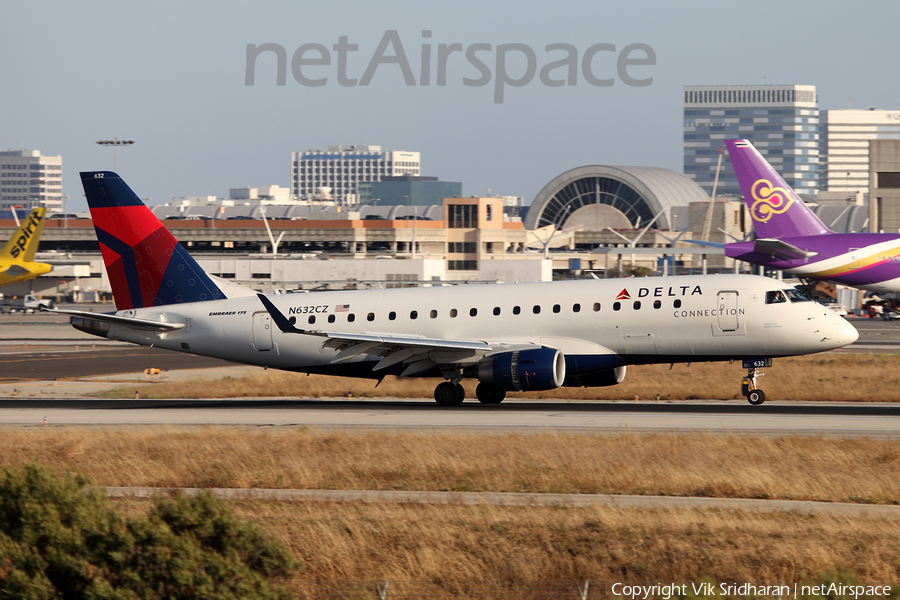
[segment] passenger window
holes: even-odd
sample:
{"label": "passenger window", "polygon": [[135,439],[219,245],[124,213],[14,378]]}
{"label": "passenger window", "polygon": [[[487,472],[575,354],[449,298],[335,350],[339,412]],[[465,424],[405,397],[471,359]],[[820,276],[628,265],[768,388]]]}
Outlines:
{"label": "passenger window", "polygon": [[538,305],[534,305],[533,308],[533,313],[536,314],[540,314],[541,310],[541,307]]}
{"label": "passenger window", "polygon": [[560,305],[557,304],[553,306],[553,312],[555,313],[559,313],[561,309]]}
{"label": "passenger window", "polygon": [[348,322],[354,322],[355,320],[355,314],[351,313],[349,313],[347,318]]}
{"label": "passenger window", "polygon": [[495,316],[499,316],[501,314],[501,310],[500,307],[494,307],[493,312],[493,313]]}
{"label": "passenger window", "polygon": [[633,306],[634,310],[639,310],[641,307],[641,301],[634,301]]}
{"label": "passenger window", "polygon": [[518,306],[514,306],[512,311],[514,315],[519,315],[521,311],[521,308]]}
{"label": "passenger window", "polygon": [[328,323],[334,323],[335,321],[335,315],[332,314],[328,316]]}
{"label": "passenger window", "polygon": [[450,317],[452,318],[456,318],[458,314],[457,308],[456,310],[455,308],[450,310]]}
{"label": "passenger window", "polygon": [[787,303],[787,298],[783,292],[779,290],[774,290],[766,292],[765,304]]}
{"label": "passenger window", "polygon": [[368,313],[367,318],[368,322],[369,320],[370,322],[375,320],[375,314],[373,313]]}
{"label": "passenger window", "polygon": [[436,310],[431,310],[430,313],[430,317],[433,319],[437,318],[438,314],[438,311]]}
{"label": "passenger window", "polygon": [[396,319],[396,312],[392,311],[391,311],[388,318],[392,321]]}
{"label": "passenger window", "polygon": [[315,324],[316,320],[316,316],[312,315],[308,318],[308,323],[311,324]]}
{"label": "passenger window", "polygon": [[577,303],[573,305],[573,312],[576,313],[580,312],[581,307],[580,304]]}
{"label": "passenger window", "polygon": [[418,314],[417,311],[414,310],[410,312],[410,319],[414,320],[417,319]]}
{"label": "passenger window", "polygon": [[600,303],[594,303],[593,308],[594,312],[599,312],[601,308],[601,307]]}
{"label": "passenger window", "polygon": [[661,301],[659,300],[655,300],[653,304],[653,308],[656,309],[660,309],[661,307]]}
{"label": "passenger window", "polygon": [[613,310],[615,311],[619,311],[621,307],[621,303],[617,301],[613,303]]}
{"label": "passenger window", "polygon": [[295,316],[291,316],[289,319],[289,321],[292,325],[296,324],[296,318]]}
{"label": "passenger window", "polygon": [[675,299],[673,304],[676,309],[681,307],[682,303],[683,302],[679,299]]}
{"label": "passenger window", "polygon": [[475,308],[471,308],[469,312],[470,316],[475,317],[477,314],[477,309]]}

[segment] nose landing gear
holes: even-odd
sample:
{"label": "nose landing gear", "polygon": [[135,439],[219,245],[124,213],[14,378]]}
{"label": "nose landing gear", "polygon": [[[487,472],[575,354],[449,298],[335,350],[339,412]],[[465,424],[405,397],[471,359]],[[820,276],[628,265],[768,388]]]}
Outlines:
{"label": "nose landing gear", "polygon": [[755,359],[742,361],[742,366],[748,369],[747,375],[742,382],[742,393],[751,405],[760,405],[764,403],[766,399],[766,393],[757,387],[757,377],[765,375],[759,371],[761,367],[770,367],[772,363],[770,358],[765,359]]}

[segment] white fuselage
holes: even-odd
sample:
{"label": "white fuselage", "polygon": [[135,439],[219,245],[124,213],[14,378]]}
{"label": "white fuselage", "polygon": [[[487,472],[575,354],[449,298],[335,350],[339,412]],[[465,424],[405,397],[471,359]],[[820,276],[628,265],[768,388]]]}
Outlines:
{"label": "white fuselage", "polygon": [[[424,288],[326,292],[269,296],[272,303],[300,329],[331,333],[420,336],[431,339],[481,341],[499,348],[505,345],[532,344],[558,348],[566,357],[607,356],[620,358],[620,364],[659,363],[799,355],[835,349],[857,340],[857,331],[841,317],[813,301],[766,304],[766,292],[790,288],[777,280],[750,275],[712,275]],[[176,332],[154,333],[114,323],[107,334],[109,338],[279,369],[329,372],[327,367],[340,362],[342,374],[374,377],[371,367],[380,357],[363,354],[342,361],[338,349],[325,346],[323,336],[281,332],[257,296],[230,299],[118,311],[117,315],[186,325]]]}

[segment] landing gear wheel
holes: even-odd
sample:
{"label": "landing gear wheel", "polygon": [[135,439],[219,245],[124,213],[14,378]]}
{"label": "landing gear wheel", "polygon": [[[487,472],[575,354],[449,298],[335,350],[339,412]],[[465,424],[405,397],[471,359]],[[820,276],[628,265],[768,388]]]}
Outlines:
{"label": "landing gear wheel", "polygon": [[463,387],[458,383],[446,381],[439,384],[436,388],[434,394],[435,401],[441,406],[459,406],[463,401],[465,396]]}
{"label": "landing gear wheel", "polygon": [[505,398],[506,391],[498,389],[496,386],[486,383],[479,383],[476,389],[476,396],[481,403],[486,404],[500,404]]}
{"label": "landing gear wheel", "polygon": [[761,389],[757,389],[749,392],[747,395],[748,402],[752,405],[760,405],[764,403],[766,399],[765,393]]}

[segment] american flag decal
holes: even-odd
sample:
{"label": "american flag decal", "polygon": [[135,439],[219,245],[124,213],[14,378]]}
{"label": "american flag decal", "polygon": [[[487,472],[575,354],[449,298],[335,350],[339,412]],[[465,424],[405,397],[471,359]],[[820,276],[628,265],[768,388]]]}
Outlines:
{"label": "american flag decal", "polygon": [[348,312],[350,308],[350,304],[343,304],[341,305],[336,305],[335,310],[335,312]]}

